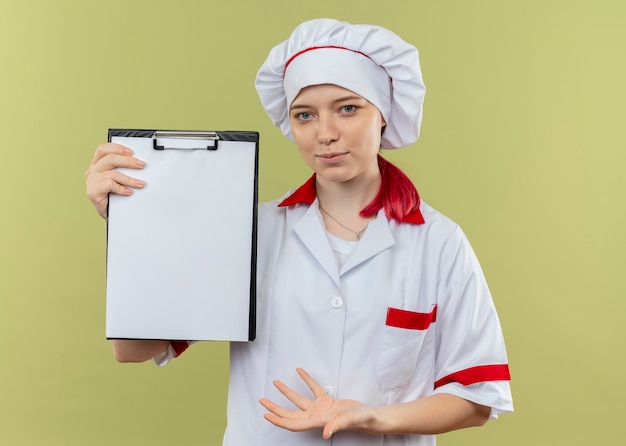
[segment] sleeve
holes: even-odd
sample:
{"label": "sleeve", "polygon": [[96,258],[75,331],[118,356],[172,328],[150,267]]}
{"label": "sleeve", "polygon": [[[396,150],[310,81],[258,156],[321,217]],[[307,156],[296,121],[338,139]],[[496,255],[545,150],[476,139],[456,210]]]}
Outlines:
{"label": "sleeve", "polygon": [[510,383],[510,374],[504,340],[498,316],[482,270],[469,242],[458,225],[453,234],[444,244],[440,261],[440,274],[438,279],[437,352],[435,363],[435,393],[449,393],[492,408],[491,418],[497,418],[498,414],[513,411]]}
{"label": "sleeve", "polygon": [[164,352],[152,358],[153,362],[158,366],[162,367],[167,365],[171,360],[181,355],[189,346],[196,341],[170,341],[168,349]]}

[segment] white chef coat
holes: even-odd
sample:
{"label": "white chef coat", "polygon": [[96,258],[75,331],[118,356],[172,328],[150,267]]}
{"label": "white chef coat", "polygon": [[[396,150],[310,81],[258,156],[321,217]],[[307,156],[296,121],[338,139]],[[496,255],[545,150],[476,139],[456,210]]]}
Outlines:
{"label": "white chef coat", "polygon": [[[251,343],[231,343],[227,428],[223,446],[314,446],[435,445],[435,437],[419,435],[375,435],[357,432],[337,432],[330,442],[323,440],[320,430],[294,433],[274,426],[263,418],[265,410],[258,402],[263,396],[285,407],[294,407],[271,383],[277,379],[303,395],[311,394],[294,370],[301,366],[334,397],[357,400],[374,406],[408,402],[439,392],[450,393],[492,408],[492,418],[512,408],[506,352],[498,318],[480,266],[465,236],[455,223],[422,202],[420,208],[425,224],[398,223],[388,220],[381,209],[340,269],[330,247],[316,199],[311,202],[279,207],[277,201],[259,205],[257,293],[257,338]],[[177,354],[171,347],[169,354],[156,360],[163,364]]]}

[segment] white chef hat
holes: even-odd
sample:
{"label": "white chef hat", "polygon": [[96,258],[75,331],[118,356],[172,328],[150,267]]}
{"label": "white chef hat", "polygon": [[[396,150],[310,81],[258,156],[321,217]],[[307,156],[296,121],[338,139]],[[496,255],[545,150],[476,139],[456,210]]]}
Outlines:
{"label": "white chef hat", "polygon": [[280,128],[284,135],[293,140],[289,120],[289,106],[302,88],[312,85],[334,84],[347,89],[365,98],[379,109],[387,124],[380,146],[386,149],[402,148],[418,140],[425,89],[421,73],[417,49],[392,32],[382,27],[370,25],[355,25],[330,19],[316,19],[301,24],[293,32],[289,39],[274,47],[258,72],[255,84],[262,103],[274,124]]}

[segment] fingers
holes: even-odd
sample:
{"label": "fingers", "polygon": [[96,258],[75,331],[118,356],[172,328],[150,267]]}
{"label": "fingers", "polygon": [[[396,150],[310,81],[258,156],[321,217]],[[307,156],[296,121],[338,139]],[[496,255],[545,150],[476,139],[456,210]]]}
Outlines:
{"label": "fingers", "polygon": [[130,156],[133,154],[132,150],[125,146],[119,144],[109,143],[105,143],[97,146],[96,152],[94,154],[91,164],[92,165],[96,164],[100,159],[110,154],[114,154],[126,156]]}
{"label": "fingers", "polygon": [[324,390],[305,370],[298,368],[297,373],[307,385],[315,397],[314,399],[303,396],[293,390],[282,382],[277,380],[273,383],[279,392],[295,405],[297,409],[287,409],[265,398],[258,401],[270,412],[263,415],[266,420],[279,427],[293,431],[299,431],[315,429],[323,429],[324,438],[329,438],[337,429],[342,430],[336,423],[338,414],[334,406],[335,400],[327,395]]}
{"label": "fingers", "polygon": [[327,440],[331,438],[334,433],[339,431],[340,430],[336,425],[334,422],[328,422],[324,427],[322,434],[323,439]]}
{"label": "fingers", "polygon": [[297,368],[296,370],[298,374],[307,385],[315,397],[316,399],[325,396],[326,394],[325,390],[302,368]]}
{"label": "fingers", "polygon": [[128,148],[118,144],[106,143],[98,146],[95,153],[90,166],[85,174],[87,193],[88,198],[91,200],[97,211],[101,216],[106,217],[109,193],[124,195],[131,195],[134,188],[142,188],[145,186],[144,182],[123,173],[116,169],[121,168],[141,169],[145,166],[144,162],[132,156],[132,151]]}
{"label": "fingers", "polygon": [[316,424],[315,420],[309,416],[303,411],[286,409],[263,397],[259,402],[270,412],[263,415],[265,419],[278,427],[292,431],[303,431],[323,427],[320,425]]}
{"label": "fingers", "polygon": [[302,396],[288,387],[283,383],[279,381],[274,381],[274,384],[279,391],[288,399],[297,406],[300,410],[307,410],[310,406],[311,400]]}
{"label": "fingers", "polygon": [[132,156],[132,151],[124,146],[114,145],[100,145],[97,150],[93,160],[89,168],[86,173],[86,177],[94,173],[104,172],[121,167],[135,169],[140,169],[146,166],[143,161]]}
{"label": "fingers", "polygon": [[288,418],[293,416],[293,411],[287,409],[277,404],[266,398],[263,398],[258,402],[270,412],[282,418]]}
{"label": "fingers", "polygon": [[305,424],[302,420],[293,420],[288,418],[284,418],[272,413],[268,413],[264,415],[265,419],[276,426],[290,431],[295,432],[303,431],[311,429],[310,423]]}
{"label": "fingers", "polygon": [[[116,169],[121,167],[135,169],[141,169],[146,166],[143,161],[133,157],[132,152],[129,148],[116,144],[107,143],[99,145],[97,149],[91,164],[85,173],[85,177],[87,184],[108,179],[118,179],[122,180],[124,185],[133,186],[132,181],[129,180],[130,177],[121,177],[112,174]],[[107,175],[98,175],[109,172]]]}
{"label": "fingers", "polygon": [[109,172],[92,176],[87,182],[87,194],[90,199],[107,195],[111,193],[123,195],[132,195],[132,188],[142,188],[146,185],[143,181],[130,177],[117,171],[111,171]]}
{"label": "fingers", "polygon": [[[280,381],[277,380],[273,382],[275,386],[281,393],[301,410],[308,410],[312,403],[311,399],[303,396],[293,390]],[[297,368],[296,370],[298,374],[307,385],[313,394],[315,400],[322,398],[327,396],[324,389],[302,368]]]}

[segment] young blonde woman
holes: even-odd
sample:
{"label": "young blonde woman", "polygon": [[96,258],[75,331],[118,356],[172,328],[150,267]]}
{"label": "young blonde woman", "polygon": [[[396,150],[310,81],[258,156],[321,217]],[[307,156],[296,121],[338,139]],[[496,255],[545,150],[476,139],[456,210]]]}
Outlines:
{"label": "young blonde woman", "polygon": [[[421,201],[413,182],[379,154],[379,149],[397,149],[414,143],[419,136],[424,91],[417,50],[386,28],[320,19],[302,23],[286,41],[273,48],[257,75],[256,88],[269,117],[297,147],[313,174],[307,182],[280,199],[259,206],[257,339],[248,343],[232,343],[226,446],[279,445],[333,445],[435,445],[435,434],[477,425],[512,409],[507,358],[499,322],[482,270],[463,232],[456,224]],[[109,193],[128,195],[144,183],[117,171],[117,167],[144,168],[126,147],[105,143],[99,146],[87,174],[87,193],[100,215],[105,217]],[[113,340],[114,355],[121,362],[153,360],[162,366],[187,349],[189,342]]]}

